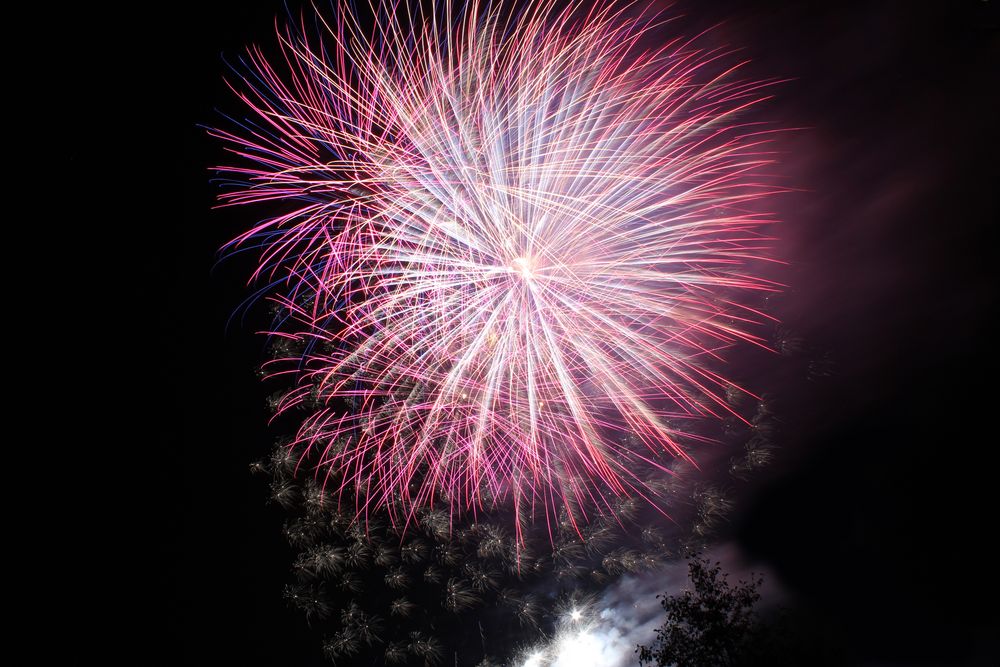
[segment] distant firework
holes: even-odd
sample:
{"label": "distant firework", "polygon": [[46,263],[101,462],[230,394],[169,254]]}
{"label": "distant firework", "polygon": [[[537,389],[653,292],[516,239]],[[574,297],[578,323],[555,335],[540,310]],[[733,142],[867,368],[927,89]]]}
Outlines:
{"label": "distant firework", "polygon": [[293,444],[328,491],[363,514],[386,511],[395,525],[416,524],[426,511],[442,508],[451,516],[511,506],[518,537],[529,523],[589,522],[593,516],[614,516],[627,500],[667,507],[671,465],[690,459],[685,443],[697,440],[696,419],[746,420],[731,408],[747,391],[717,372],[721,351],[737,344],[765,344],[753,331],[767,316],[749,305],[748,295],[776,289],[758,270],[768,251],[766,198],[777,190],[766,182],[769,128],[746,120],[745,111],[764,99],[767,82],[741,79],[731,49],[698,47],[693,39],[662,40],[665,18],[635,6],[592,8],[582,2],[505,7],[474,2],[460,8],[445,0],[427,11],[378,2],[370,29],[345,5],[332,21],[319,17],[279,31],[283,60],[270,62],[258,48],[250,50],[236,92],[252,112],[233,129],[212,131],[233,151],[235,166],[220,167],[231,185],[221,197],[226,205],[270,203],[271,215],[231,243],[261,249],[256,279],[268,282],[281,311],[274,333],[278,354],[268,371],[296,378],[295,388],[276,401],[278,413],[309,407]]}

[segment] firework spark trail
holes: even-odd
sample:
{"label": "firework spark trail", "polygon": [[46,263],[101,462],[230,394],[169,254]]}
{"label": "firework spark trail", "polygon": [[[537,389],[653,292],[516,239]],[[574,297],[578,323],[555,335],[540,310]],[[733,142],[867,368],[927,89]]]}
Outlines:
{"label": "firework spark trail", "polygon": [[345,5],[332,25],[321,18],[317,38],[301,23],[278,31],[284,60],[272,66],[259,49],[251,49],[237,93],[252,113],[235,131],[214,130],[239,160],[221,169],[235,185],[221,196],[224,206],[280,202],[287,210],[256,225],[231,244],[261,246],[257,278],[274,282],[287,315],[277,333],[309,344],[293,370],[300,384],[282,400],[282,412],[320,396],[322,406],[302,424],[298,439],[322,455],[322,469],[332,483],[354,495],[360,511],[382,506],[407,521],[417,509],[443,503],[456,513],[511,500],[522,520],[582,504],[608,508],[619,494],[658,499],[638,470],[664,467],[674,457],[685,458],[685,420],[729,414],[723,395],[735,386],[705,363],[735,343],[763,344],[750,330],[765,314],[739,304],[740,294],[776,288],[754,274],[756,261],[766,259],[768,218],[753,203],[778,191],[766,182],[769,130],[739,117],[764,98],[766,82],[739,80],[729,52],[677,39],[650,50],[641,43],[666,21],[634,8],[537,5],[521,12],[473,3],[462,11],[444,1],[428,14],[382,2],[370,35]]}

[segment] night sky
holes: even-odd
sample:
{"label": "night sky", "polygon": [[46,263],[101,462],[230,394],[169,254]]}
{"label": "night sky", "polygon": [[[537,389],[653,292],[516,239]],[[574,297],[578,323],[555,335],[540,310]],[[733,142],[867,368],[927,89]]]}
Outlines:
{"label": "night sky", "polygon": [[[783,125],[804,128],[783,142],[785,171],[799,190],[778,204],[790,287],[782,306],[788,326],[831,360],[832,376],[807,386],[782,408],[786,423],[780,464],[767,472],[733,522],[732,535],[745,552],[774,572],[802,610],[827,628],[855,665],[988,665],[1000,655],[997,577],[997,412],[996,340],[989,320],[995,311],[998,25],[995,1],[828,3],[808,8],[779,2],[729,0],[681,5],[706,25],[726,17],[725,40],[745,47],[755,72],[789,79],[768,110]],[[266,482],[249,476],[247,464],[268,452],[276,433],[266,427],[265,388],[253,373],[263,354],[266,317],[260,308],[229,321],[245,297],[251,257],[218,261],[217,249],[252,219],[253,211],[211,211],[216,191],[208,168],[223,158],[201,126],[222,123],[219,112],[239,108],[223,83],[227,65],[251,42],[270,48],[281,2],[174,2],[119,15],[132,29],[111,35],[108,17],[78,9],[71,49],[80,58],[65,88],[78,100],[87,131],[67,152],[72,169],[92,170],[91,154],[117,165],[97,178],[112,191],[115,248],[101,242],[85,310],[106,324],[104,304],[125,317],[113,327],[100,326],[89,362],[102,383],[101,427],[127,448],[96,465],[108,481],[86,484],[96,505],[80,534],[107,547],[96,550],[101,576],[80,572],[82,610],[112,587],[123,591],[122,622],[102,623],[87,639],[109,663],[208,665],[323,665],[318,641],[281,598],[291,553],[280,533],[282,512],[266,503]]]}

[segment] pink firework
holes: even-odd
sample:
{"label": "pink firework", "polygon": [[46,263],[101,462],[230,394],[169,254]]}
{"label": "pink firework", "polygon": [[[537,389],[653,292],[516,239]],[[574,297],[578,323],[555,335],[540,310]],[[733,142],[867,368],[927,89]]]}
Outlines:
{"label": "pink firework", "polygon": [[510,503],[522,523],[562,509],[613,508],[618,497],[641,497],[658,506],[660,495],[649,474],[686,455],[690,420],[730,414],[723,396],[735,386],[710,368],[709,360],[736,343],[761,344],[750,331],[764,315],[740,304],[741,294],[775,288],[753,272],[769,243],[765,228],[771,220],[754,202],[777,191],[764,183],[768,131],[746,121],[744,111],[763,100],[766,82],[741,80],[729,51],[698,49],[693,40],[660,41],[666,20],[638,9],[542,3],[516,10],[474,3],[460,10],[446,0],[425,13],[386,0],[375,7],[377,19],[367,33],[346,7],[310,35],[304,25],[279,31],[283,61],[272,64],[254,48],[238,93],[253,114],[237,131],[214,131],[241,160],[222,169],[239,183],[221,196],[225,204],[278,202],[281,211],[233,241],[262,247],[258,279],[267,278],[288,315],[274,334],[299,341],[305,351],[276,373],[294,373],[298,383],[280,407],[314,406],[298,433],[298,444],[320,460],[319,475],[363,512],[381,508],[406,521],[421,509],[443,504],[455,514]]}

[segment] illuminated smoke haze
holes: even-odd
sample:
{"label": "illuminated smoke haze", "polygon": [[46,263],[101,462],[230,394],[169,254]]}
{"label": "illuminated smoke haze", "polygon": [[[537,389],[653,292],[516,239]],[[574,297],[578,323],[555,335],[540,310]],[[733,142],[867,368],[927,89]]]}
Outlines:
{"label": "illuminated smoke haze", "polygon": [[[687,561],[677,560],[655,570],[639,575],[626,575],[603,591],[592,604],[579,605],[564,615],[553,636],[546,640],[521,649],[513,662],[518,667],[630,667],[637,663],[636,645],[651,645],[657,628],[662,626],[664,615],[657,595],[677,595],[689,586]],[[761,611],[780,604],[788,597],[774,575],[767,567],[750,566],[733,543],[724,543],[705,552],[703,556],[713,562],[719,562],[732,581],[750,578],[750,574],[763,575]]]}

